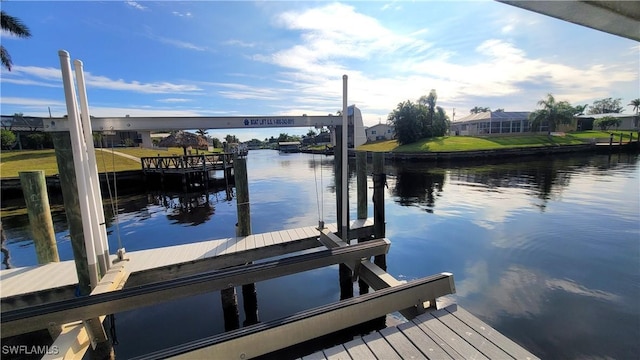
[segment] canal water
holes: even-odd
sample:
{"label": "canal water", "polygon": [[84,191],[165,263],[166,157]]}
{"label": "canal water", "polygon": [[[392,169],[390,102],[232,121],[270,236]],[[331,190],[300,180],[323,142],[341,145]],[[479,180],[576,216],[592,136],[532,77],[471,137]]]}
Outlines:
{"label": "canal water", "polygon": [[[441,272],[454,273],[457,293],[450,298],[541,358],[636,358],[640,352],[640,173],[637,154],[575,155],[445,164],[419,163],[387,164],[388,186],[386,193],[387,236],[392,244],[387,259],[388,271],[398,279],[410,280]],[[282,154],[268,150],[251,151],[247,156],[253,233],[257,233],[317,224],[319,219],[335,223],[335,199],[332,157],[306,154]],[[129,251],[234,236],[237,204],[222,191],[205,194],[146,192],[119,197],[119,238],[110,211],[109,230],[110,248],[117,249],[119,241]],[[117,358],[126,358],[224,332],[219,292],[215,292],[116,315]],[[271,320],[340,299],[337,265],[256,284],[260,321]],[[27,215],[3,217],[12,267],[36,264],[34,248],[28,234]],[[54,217],[61,259],[72,259],[72,255],[63,212],[55,212]],[[355,217],[355,174],[350,174],[351,217]],[[244,320],[242,297],[239,290],[240,320]]]}

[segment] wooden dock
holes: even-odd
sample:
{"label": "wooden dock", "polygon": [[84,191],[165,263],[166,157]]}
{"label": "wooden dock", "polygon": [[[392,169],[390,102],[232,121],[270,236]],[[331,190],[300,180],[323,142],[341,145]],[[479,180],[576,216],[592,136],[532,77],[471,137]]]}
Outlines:
{"label": "wooden dock", "polygon": [[[313,226],[299,228],[276,231],[244,237],[235,237],[216,239],[193,243],[131,252],[127,253],[128,261],[127,270],[130,274],[127,287],[147,282],[164,280],[247,263],[258,260],[323,246],[318,241],[319,231]],[[78,282],[74,260],[34,266],[0,270],[1,305],[3,311],[32,306],[52,301],[59,301],[75,297],[75,287]],[[371,219],[351,221],[353,236],[365,236],[372,233],[373,223]],[[337,232],[336,224],[328,224],[327,228],[331,231]],[[112,262],[117,259],[113,255]]]}
{"label": "wooden dock", "polygon": [[206,184],[211,178],[212,171],[222,170],[227,181],[231,178],[232,174],[234,155],[233,153],[220,153],[220,154],[169,156],[145,157],[140,158],[143,174],[146,178],[159,177],[161,182],[170,177],[178,177],[182,180],[182,184],[186,186],[193,182],[203,183]]}
{"label": "wooden dock", "polygon": [[524,359],[529,360],[538,358],[479,319],[464,309],[454,304],[442,309],[423,314],[407,322],[394,327],[388,327],[384,329],[336,346],[304,356],[303,360],[325,360],[414,359]]}

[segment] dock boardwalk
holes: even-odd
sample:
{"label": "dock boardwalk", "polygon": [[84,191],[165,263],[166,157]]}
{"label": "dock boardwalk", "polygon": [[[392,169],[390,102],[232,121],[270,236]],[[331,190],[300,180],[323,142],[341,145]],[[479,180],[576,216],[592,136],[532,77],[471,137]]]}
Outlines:
{"label": "dock boardwalk", "polygon": [[445,308],[420,315],[412,320],[394,327],[390,327],[333,347],[304,356],[303,360],[315,359],[322,360],[340,359],[345,360],[396,359],[538,359],[537,357],[464,309],[456,305],[451,305]]}
{"label": "dock boardwalk", "polygon": [[141,157],[141,161],[142,169],[144,174],[154,173],[167,174],[173,173],[180,174],[216,170],[222,170],[233,166],[233,154],[227,153],[219,154],[186,155],[174,156]]}
{"label": "dock boardwalk", "polygon": [[[277,231],[243,237],[236,237],[217,239],[194,243],[131,252],[127,253],[129,259],[127,267],[130,275],[125,287],[133,286],[197,274],[206,271],[244,264],[258,260],[323,246],[318,240],[319,232],[314,225],[288,231],[287,241],[280,236],[281,231]],[[77,278],[74,261],[64,261],[44,265],[0,270],[0,280],[2,312],[45,303],[73,298]],[[372,219],[351,221],[352,237],[360,237],[372,234]],[[250,248],[236,246],[239,242],[243,244],[251,244]],[[263,241],[255,240],[262,237]]]}

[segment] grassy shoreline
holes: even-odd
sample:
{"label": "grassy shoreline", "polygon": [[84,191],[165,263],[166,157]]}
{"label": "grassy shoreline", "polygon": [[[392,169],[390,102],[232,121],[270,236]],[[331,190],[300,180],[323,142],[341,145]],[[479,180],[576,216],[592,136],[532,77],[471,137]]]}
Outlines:
{"label": "grassy shoreline", "polygon": [[[610,133],[614,133],[614,141],[619,141],[621,133],[624,141],[628,141],[631,131],[585,131],[581,132],[568,133],[563,136],[531,135],[511,135],[475,137],[469,136],[448,136],[421,140],[415,143],[401,146],[395,140],[381,141],[360,146],[356,151],[389,152],[400,154],[433,153],[459,153],[467,151],[492,150],[543,147],[553,147],[571,145],[589,144],[594,138],[600,141],[608,141]],[[38,170],[44,170],[47,176],[59,174],[53,148],[46,150],[16,150],[0,152],[0,178],[10,178],[17,177],[19,171]],[[131,159],[97,150],[96,159],[99,172],[105,172],[138,170],[142,167],[139,162]],[[166,150],[135,148],[118,148],[114,151],[137,157],[181,155],[184,151],[180,148],[170,148]],[[639,133],[633,132],[636,141]]]}
{"label": "grassy shoreline", "polygon": [[[400,145],[394,140],[388,140],[365,144],[357,148],[358,151],[405,153],[455,152],[523,148],[557,146],[589,144],[594,138],[598,141],[608,141],[610,133],[614,133],[614,141],[619,141],[621,133],[624,141],[629,141],[631,131],[592,131],[568,133],[563,136],[533,135],[519,135],[471,136],[447,136],[420,140],[414,144]],[[633,132],[635,140],[639,134]]]}
{"label": "grassy shoreline", "polygon": [[[0,152],[0,178],[7,178],[18,177],[18,172],[22,171],[39,170],[45,170],[45,176],[57,175],[58,171],[54,149],[47,149],[45,150],[18,150],[4,151]],[[105,172],[138,170],[142,169],[139,161],[116,155],[96,149],[96,164],[98,168],[98,172]],[[183,155],[183,148],[170,148],[166,150],[156,149],[132,148],[117,148],[113,151],[140,158],[143,157]]]}

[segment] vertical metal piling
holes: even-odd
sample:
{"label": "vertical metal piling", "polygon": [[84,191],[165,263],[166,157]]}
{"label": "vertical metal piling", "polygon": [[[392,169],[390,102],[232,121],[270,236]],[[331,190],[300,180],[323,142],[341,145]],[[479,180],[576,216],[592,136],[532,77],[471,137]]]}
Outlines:
{"label": "vertical metal piling", "polygon": [[36,251],[37,259],[39,264],[45,264],[51,262],[58,262],[59,258],[49,203],[44,171],[41,170],[20,172],[19,175],[27,209],[31,231]]}

